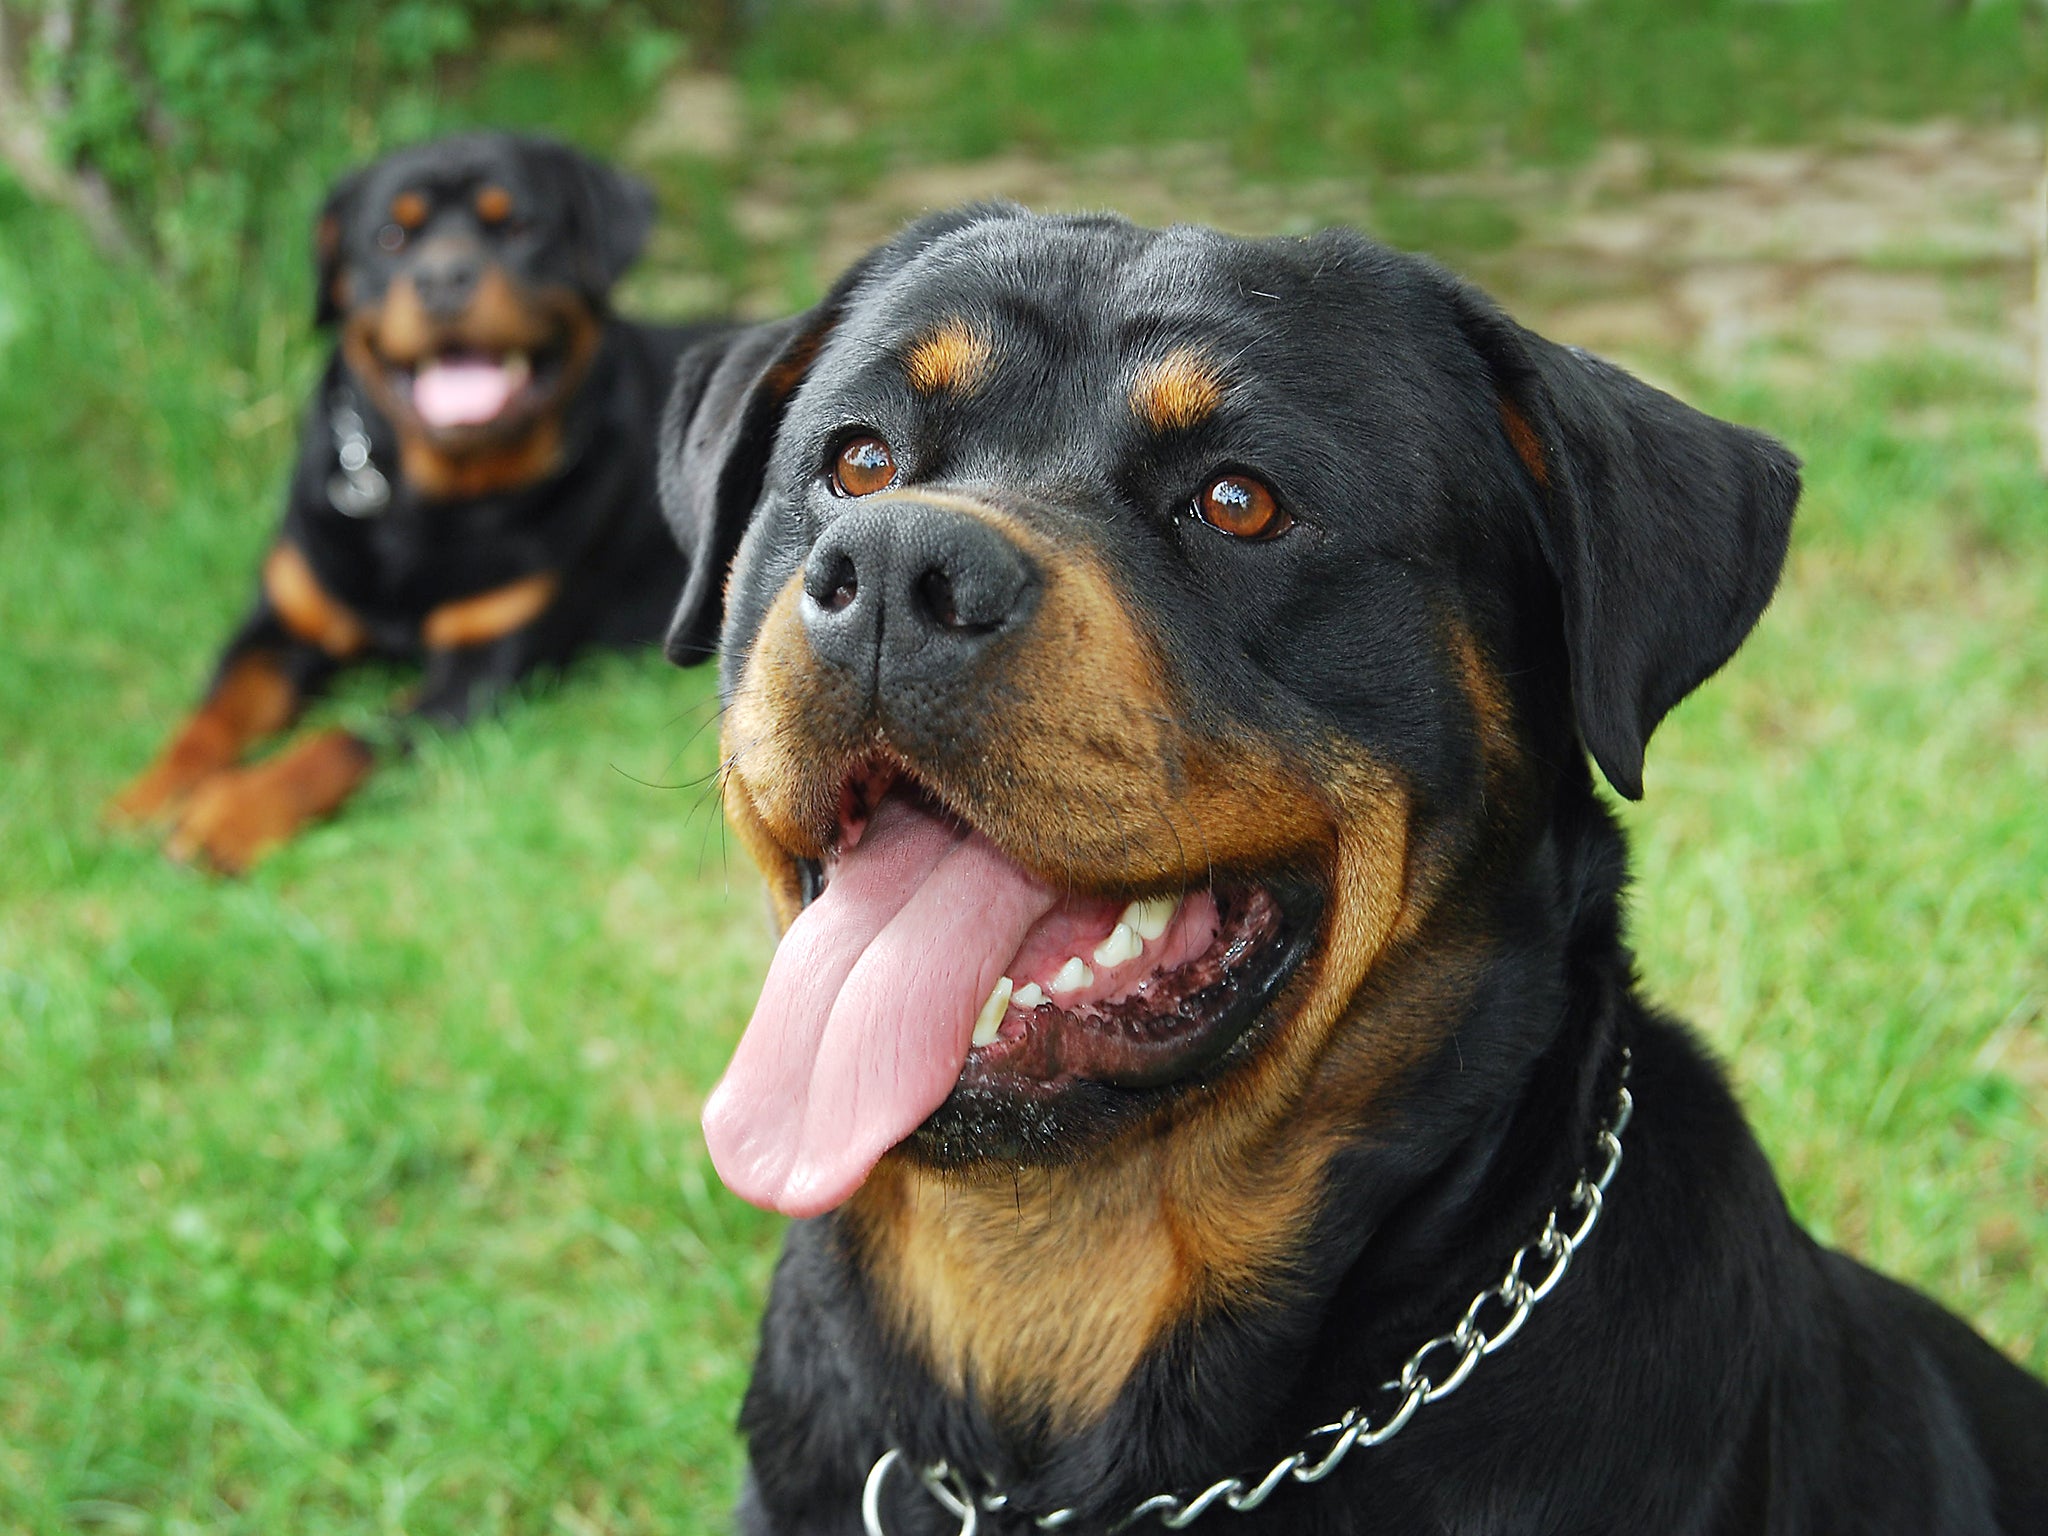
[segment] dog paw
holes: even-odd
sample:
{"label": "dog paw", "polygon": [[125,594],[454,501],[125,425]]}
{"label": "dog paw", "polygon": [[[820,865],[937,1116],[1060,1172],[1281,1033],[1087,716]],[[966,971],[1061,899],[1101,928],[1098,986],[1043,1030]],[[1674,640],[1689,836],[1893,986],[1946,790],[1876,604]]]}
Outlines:
{"label": "dog paw", "polygon": [[367,776],[374,760],[365,743],[337,729],[311,736],[262,764],[214,776],[195,792],[165,849],[171,858],[229,875],[241,875],[310,823],[332,813]]}
{"label": "dog paw", "polygon": [[104,824],[115,829],[133,829],[174,822],[197,791],[221,771],[218,765],[187,763],[167,754],[137,776],[105,804],[102,814]]}

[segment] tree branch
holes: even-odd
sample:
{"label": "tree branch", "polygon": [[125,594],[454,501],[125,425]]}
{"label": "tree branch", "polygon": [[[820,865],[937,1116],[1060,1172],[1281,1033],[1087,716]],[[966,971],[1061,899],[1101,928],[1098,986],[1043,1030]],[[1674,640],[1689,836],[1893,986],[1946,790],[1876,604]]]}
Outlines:
{"label": "tree branch", "polygon": [[6,6],[0,4],[0,161],[33,196],[73,211],[104,254],[125,259],[136,255],[136,245],[123,223],[104,180],[62,163],[52,148],[47,122],[24,86],[25,69],[18,46],[19,22]]}

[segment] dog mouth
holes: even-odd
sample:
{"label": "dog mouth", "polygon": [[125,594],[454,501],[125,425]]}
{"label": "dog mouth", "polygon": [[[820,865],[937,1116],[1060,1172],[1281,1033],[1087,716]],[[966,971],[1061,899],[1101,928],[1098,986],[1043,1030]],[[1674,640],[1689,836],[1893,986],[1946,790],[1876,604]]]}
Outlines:
{"label": "dog mouth", "polygon": [[1042,1113],[1075,1092],[1142,1096],[1199,1078],[1253,1028],[1307,950],[1304,904],[1292,886],[1227,875],[1175,889],[1102,891],[1040,877],[912,777],[890,769],[854,772],[842,790],[836,837],[820,858],[797,861],[807,902],[779,945],[754,1016],[705,1112],[706,1139],[723,1180],[745,1199],[798,1217],[819,1214],[849,1197],[885,1153],[917,1132],[950,1101],[1037,1103]]}
{"label": "dog mouth", "polygon": [[483,431],[527,419],[538,412],[554,395],[566,369],[566,348],[486,347],[455,343],[411,363],[382,359],[390,390],[430,433],[453,435]]}

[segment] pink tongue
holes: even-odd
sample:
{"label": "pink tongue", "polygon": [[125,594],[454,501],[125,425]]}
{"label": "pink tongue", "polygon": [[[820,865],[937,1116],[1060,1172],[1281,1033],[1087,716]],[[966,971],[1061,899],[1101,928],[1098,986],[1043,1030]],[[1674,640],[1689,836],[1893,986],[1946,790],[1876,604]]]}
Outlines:
{"label": "pink tongue", "polygon": [[484,361],[436,361],[421,368],[413,381],[412,402],[418,416],[430,426],[443,427],[480,424],[498,416],[510,401],[517,387],[510,373],[500,364]]}
{"label": "pink tongue", "polygon": [[775,955],[754,1015],[702,1118],[713,1163],[729,1188],[751,1203],[802,1218],[828,1211],[854,1193],[881,1155],[912,1132],[948,1096],[965,1063],[977,1014],[1029,930],[1057,897],[980,834],[967,834],[907,802],[891,799],[879,806],[858,843],[844,854],[827,889],[791,924]]}

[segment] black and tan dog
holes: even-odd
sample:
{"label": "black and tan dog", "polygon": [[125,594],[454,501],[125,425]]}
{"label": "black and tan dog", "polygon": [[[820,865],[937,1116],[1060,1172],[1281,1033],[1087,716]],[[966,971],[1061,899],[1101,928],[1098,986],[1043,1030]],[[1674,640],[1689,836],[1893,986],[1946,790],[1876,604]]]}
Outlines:
{"label": "black and tan dog", "polygon": [[992,208],[926,221],[865,262],[810,316],[749,333],[679,381],[664,497],[696,565],[672,641],[689,658],[713,636],[724,575],[725,804],[787,926],[755,1017],[705,1115],[713,1159],[737,1193],[794,1215],[741,1420],[751,1455],[739,1526],[754,1536],[968,1529],[1102,1531],[1185,1513],[1221,1532],[2036,1534],[2048,1530],[2048,1392],[1932,1303],[1813,1243],[1795,1224],[1722,1076],[1686,1030],[1639,999],[1620,925],[1625,850],[1586,761],[1634,797],[1652,728],[1742,642],[1776,585],[1799,484],[1790,454],[1522,329],[1439,269],[1345,233],[1274,242]]}
{"label": "black and tan dog", "polygon": [[652,198],[640,184],[560,143],[504,133],[478,133],[413,146],[349,176],[333,190],[317,223],[317,321],[340,332],[306,419],[283,524],[263,561],[255,605],[229,642],[203,703],[112,808],[118,820],[171,822],[170,851],[233,872],[345,800],[373,768],[374,744],[342,729],[320,731],[253,767],[238,766],[251,747],[286,727],[339,666],[372,657],[424,663],[424,683],[395,720],[456,724],[534,668],[562,663],[585,644],[628,644],[658,637],[685,573],[658,511],[653,440],[669,382],[690,330],[632,324],[610,313],[609,291],[638,254],[651,225]]}

